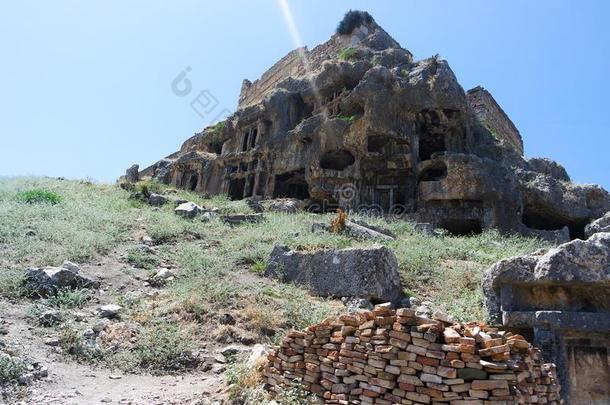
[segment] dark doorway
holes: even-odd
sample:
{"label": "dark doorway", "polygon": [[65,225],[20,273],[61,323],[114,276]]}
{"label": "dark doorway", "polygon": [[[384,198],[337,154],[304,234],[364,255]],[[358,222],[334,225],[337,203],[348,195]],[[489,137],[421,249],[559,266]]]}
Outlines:
{"label": "dark doorway", "polygon": [[352,153],[346,150],[337,150],[324,153],[320,160],[320,167],[323,169],[327,169],[336,170],[340,171],[345,169],[354,163],[355,159]]}
{"label": "dark doorway", "polygon": [[438,224],[438,227],[447,230],[451,235],[458,236],[464,236],[478,234],[482,233],[482,227],[481,223],[479,219],[467,219],[453,218],[444,220]]}
{"label": "dark doorway", "polygon": [[244,194],[245,180],[244,178],[240,178],[236,179],[231,179],[229,185],[229,196],[231,200],[237,200],[242,199]]}
{"label": "dark doorway", "polygon": [[444,134],[439,134],[421,133],[419,141],[419,155],[420,161],[424,161],[430,159],[434,153],[446,151],[445,138]]}
{"label": "dark doorway", "polygon": [[290,172],[275,176],[275,184],[273,198],[295,198],[303,200],[309,198],[309,193],[308,184],[305,179],[304,173],[304,169],[301,170]]}

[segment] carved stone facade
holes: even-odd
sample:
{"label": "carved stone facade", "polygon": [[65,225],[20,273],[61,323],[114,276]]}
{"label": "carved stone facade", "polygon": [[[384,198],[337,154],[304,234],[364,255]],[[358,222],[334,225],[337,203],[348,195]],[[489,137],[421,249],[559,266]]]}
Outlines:
{"label": "carved stone facade", "polygon": [[414,62],[411,55],[372,20],[357,26],[347,35],[334,34],[329,41],[309,51],[306,47],[292,51],[254,82],[244,81],[237,111],[225,121],[205,129],[185,142],[180,150],[141,172],[140,176],[149,176],[169,184],[210,195],[227,194],[233,199],[291,197],[306,201],[312,211],[326,211],[340,207],[393,214],[442,227],[455,234],[467,234],[489,228],[533,234],[554,239],[584,237],[584,225],[610,209],[610,195],[598,186],[572,184],[561,166],[544,159],[525,160],[522,155],[523,145],[519,132],[488,92],[480,87],[465,93],[446,61],[436,57]]}
{"label": "carved stone facade", "polygon": [[525,336],[541,349],[545,359],[556,363],[564,394],[569,405],[591,404],[598,405],[610,403],[610,233],[597,233],[586,241],[576,240],[549,251],[501,261],[488,270],[484,278],[483,287],[486,297],[486,305],[492,322],[503,326]]}

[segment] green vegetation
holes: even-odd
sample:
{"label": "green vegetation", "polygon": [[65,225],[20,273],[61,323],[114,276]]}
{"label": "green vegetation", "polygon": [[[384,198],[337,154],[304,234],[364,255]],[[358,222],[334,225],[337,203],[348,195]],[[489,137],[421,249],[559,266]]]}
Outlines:
{"label": "green vegetation", "polygon": [[55,295],[50,296],[50,297],[39,301],[39,304],[44,305],[62,310],[77,308],[81,308],[91,298],[90,291],[86,289],[82,289],[72,290],[66,289],[58,291]]}
{"label": "green vegetation", "polygon": [[32,190],[23,191],[18,194],[18,199],[23,202],[31,204],[40,203],[57,204],[61,202],[61,196],[54,192],[41,189],[30,189]]}
{"label": "green vegetation", "polygon": [[400,76],[403,77],[408,77],[409,73],[409,71],[408,70],[403,68],[403,69],[400,70]]}
{"label": "green vegetation", "polygon": [[12,358],[4,357],[0,357],[0,385],[7,383],[15,382],[26,370],[25,365],[20,361]]}
{"label": "green vegetation", "polygon": [[343,49],[342,49],[339,54],[339,59],[342,60],[347,61],[353,59],[357,56],[358,51],[356,48],[352,47],[348,47]]}
{"label": "green vegetation", "polygon": [[[113,255],[125,264],[147,269],[170,265],[178,277],[153,296],[128,299],[124,292],[115,292],[114,300],[124,306],[123,327],[107,331],[107,335],[126,344],[108,350],[113,344],[93,346],[82,340],[82,325],[70,323],[70,310],[86,305],[92,293],[85,290],[60,292],[57,296],[39,301],[40,306],[57,308],[66,313],[61,329],[63,350],[78,359],[128,371],[138,367],[156,373],[197,366],[189,353],[214,340],[220,344],[249,342],[276,343],[289,328],[303,329],[343,310],[341,302],[312,297],[303,289],[261,277],[274,244],[283,244],[296,249],[344,248],[370,245],[370,241],[357,240],[340,233],[312,233],[313,222],[329,222],[335,214],[315,214],[300,212],[295,214],[265,213],[266,221],[232,227],[215,218],[208,222],[180,217],[174,214],[172,203],[158,208],[129,198],[130,192],[115,185],[101,185],[88,182],[32,178],[0,179],[0,283],[0,295],[19,299],[23,269],[29,266],[59,265],[64,259],[80,263],[90,262],[104,255]],[[483,269],[500,259],[533,251],[546,245],[539,240],[517,236],[505,236],[493,231],[467,237],[431,236],[418,232],[408,221],[363,217],[369,223],[387,228],[398,237],[392,241],[377,241],[395,251],[405,290],[423,300],[428,300],[461,320],[485,320],[480,282]],[[145,182],[136,186],[192,201],[203,206],[218,208],[218,213],[252,212],[244,201],[229,201],[225,195],[206,199],[192,192],[171,189],[158,183]],[[63,198],[61,204],[24,204],[17,195],[24,189],[52,190]],[[154,250],[135,248],[135,242],[143,235],[149,235],[155,242]],[[234,325],[220,324],[218,315],[229,312],[237,321]]]}
{"label": "green vegetation", "polygon": [[337,118],[348,123],[352,123],[359,117],[356,115],[339,115],[335,117]]}

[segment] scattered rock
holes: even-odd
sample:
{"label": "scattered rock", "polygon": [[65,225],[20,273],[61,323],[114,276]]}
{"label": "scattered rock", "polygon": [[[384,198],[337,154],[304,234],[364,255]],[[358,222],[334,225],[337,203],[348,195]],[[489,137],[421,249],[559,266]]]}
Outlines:
{"label": "scattered rock", "polygon": [[174,211],[177,215],[187,218],[193,218],[205,210],[202,207],[192,202],[184,202],[176,207]]}
{"label": "scattered rock", "polygon": [[246,362],[246,366],[250,368],[255,366],[259,360],[260,359],[264,358],[268,352],[269,348],[264,345],[260,344],[256,344],[251,350],[250,356],[248,358]]}
{"label": "scattered rock", "polygon": [[37,320],[40,325],[48,327],[53,326],[62,322],[62,316],[60,311],[53,309],[48,309],[43,312],[38,316]]}
{"label": "scattered rock", "polygon": [[175,279],[175,274],[170,270],[166,268],[162,268],[157,270],[155,274],[150,278],[149,282],[154,286],[160,286],[165,284]]}
{"label": "scattered rock", "polygon": [[347,297],[363,297],[373,301],[387,301],[398,302],[402,296],[402,288],[396,258],[392,251],[385,247],[358,248],[339,250],[322,250],[314,252],[302,251],[292,251],[284,246],[276,246],[272,252],[264,275],[276,278],[284,282],[294,282],[305,286],[318,296]]}
{"label": "scattered rock", "polygon": [[303,201],[293,198],[280,198],[282,199],[264,200],[259,203],[265,211],[277,212],[286,213],[295,213],[300,210],[303,209],[304,205]]}
{"label": "scattered rock", "polygon": [[57,347],[61,345],[62,341],[59,337],[49,337],[44,340],[44,343],[49,346],[53,347]]}
{"label": "scattered rock", "polygon": [[228,224],[233,225],[238,225],[244,223],[256,223],[262,221],[264,218],[263,214],[258,213],[256,214],[235,214],[225,215],[221,217],[222,221]]}
{"label": "scattered rock", "polygon": [[219,320],[220,324],[227,325],[234,325],[236,322],[234,318],[231,314],[227,313],[226,313],[222,315]]}
{"label": "scattered rock", "polygon": [[151,193],[149,197],[148,198],[148,203],[152,206],[162,206],[168,203],[169,199],[166,197],[162,195],[154,193]]}
{"label": "scattered rock", "polygon": [[116,304],[109,304],[103,306],[99,308],[98,313],[98,315],[102,318],[106,318],[110,319],[118,317],[122,309],[122,307]]}
{"label": "scattered rock", "polygon": [[367,311],[372,310],[374,306],[371,301],[365,298],[360,298],[352,297],[354,298],[345,297],[341,299],[343,303],[346,307],[346,311],[349,313],[353,313]]}
{"label": "scattered rock", "polygon": [[31,294],[45,297],[53,294],[62,289],[93,288],[99,287],[99,282],[89,279],[78,274],[79,270],[78,266],[73,263],[67,261],[60,267],[30,268],[26,271],[24,282],[25,287]]}

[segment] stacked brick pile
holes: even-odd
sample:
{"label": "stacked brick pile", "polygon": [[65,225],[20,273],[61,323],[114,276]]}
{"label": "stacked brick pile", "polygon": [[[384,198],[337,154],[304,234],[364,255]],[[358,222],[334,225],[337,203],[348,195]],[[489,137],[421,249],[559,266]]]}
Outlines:
{"label": "stacked brick pile", "polygon": [[456,324],[443,314],[435,314],[432,319],[417,317],[412,309],[393,310],[386,304],[376,306],[373,311],[340,316],[309,327],[305,332],[290,331],[281,344],[270,351],[264,374],[270,388],[299,382],[309,391],[323,398],[327,404],[449,404],[453,405],[504,404],[561,404],[554,364],[541,364],[539,351],[528,343],[522,336],[502,331],[478,323]]}

